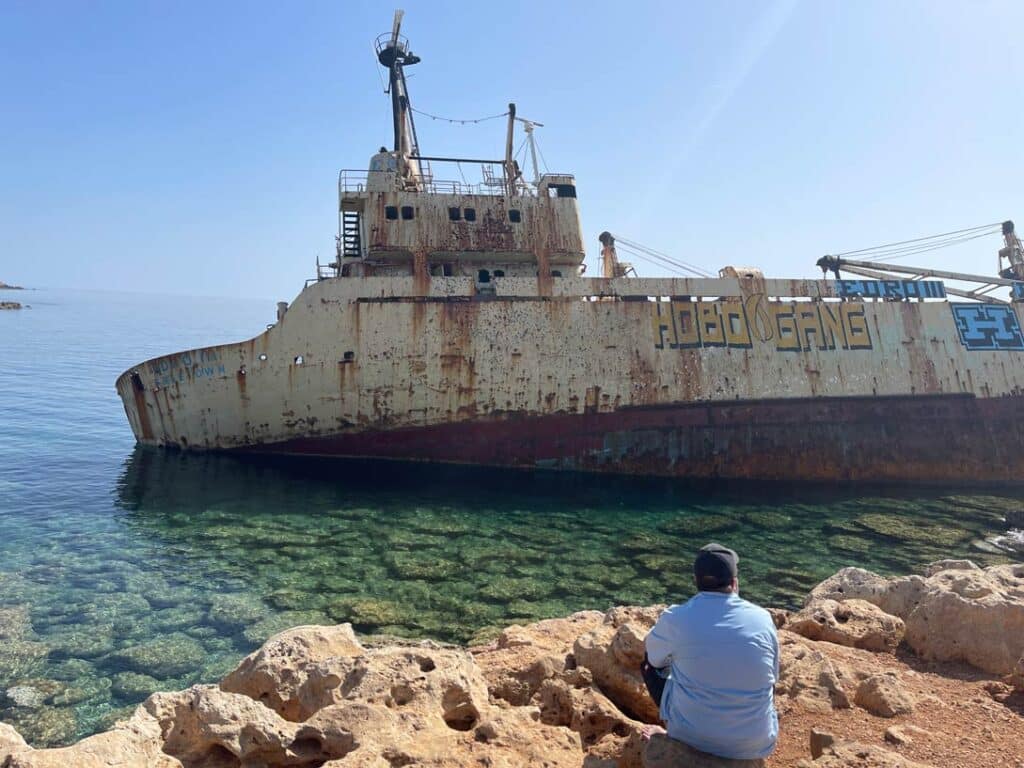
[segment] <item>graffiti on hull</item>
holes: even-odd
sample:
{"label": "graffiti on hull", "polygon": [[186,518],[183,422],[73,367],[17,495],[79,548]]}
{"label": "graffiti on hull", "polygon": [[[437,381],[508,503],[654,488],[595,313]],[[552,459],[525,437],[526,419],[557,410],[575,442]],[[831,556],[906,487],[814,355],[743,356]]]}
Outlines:
{"label": "graffiti on hull", "polygon": [[873,346],[863,306],[860,302],[827,303],[821,302],[771,301],[763,294],[755,294],[743,299],[729,299],[714,301],[673,300],[652,302],[652,322],[655,349],[713,348],[717,347],[750,348],[756,343],[772,344],[778,351],[843,350],[871,350]]}
{"label": "graffiti on hull", "polygon": [[1024,337],[1016,314],[1012,307],[1003,304],[951,303],[950,305],[961,343],[969,350],[980,351],[1024,350]]}
{"label": "graffiti on hull", "polygon": [[190,379],[221,377],[226,375],[225,366],[221,360],[219,353],[214,349],[203,349],[165,357],[148,363],[148,368],[154,379],[154,385],[160,387],[167,387],[177,382],[183,382]]}
{"label": "graffiti on hull", "polygon": [[846,298],[885,299],[899,300],[910,299],[945,298],[946,294],[943,281],[892,280],[837,280],[836,285],[839,296]]}

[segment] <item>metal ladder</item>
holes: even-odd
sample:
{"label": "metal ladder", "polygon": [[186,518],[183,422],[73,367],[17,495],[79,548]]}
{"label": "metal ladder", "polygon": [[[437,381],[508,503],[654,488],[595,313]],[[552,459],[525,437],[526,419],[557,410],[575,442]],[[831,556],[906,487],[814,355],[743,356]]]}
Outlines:
{"label": "metal ladder", "polygon": [[361,239],[361,212],[347,210],[342,212],[342,231],[341,236],[342,256],[346,258],[358,258],[362,256]]}

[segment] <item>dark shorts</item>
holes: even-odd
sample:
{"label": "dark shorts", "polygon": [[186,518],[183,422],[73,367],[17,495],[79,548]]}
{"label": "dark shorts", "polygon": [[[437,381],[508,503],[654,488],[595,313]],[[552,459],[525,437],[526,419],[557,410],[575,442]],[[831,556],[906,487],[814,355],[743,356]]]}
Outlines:
{"label": "dark shorts", "polygon": [[648,691],[655,704],[660,707],[662,697],[668,678],[662,676],[661,670],[652,666],[649,662],[646,653],[640,669]]}

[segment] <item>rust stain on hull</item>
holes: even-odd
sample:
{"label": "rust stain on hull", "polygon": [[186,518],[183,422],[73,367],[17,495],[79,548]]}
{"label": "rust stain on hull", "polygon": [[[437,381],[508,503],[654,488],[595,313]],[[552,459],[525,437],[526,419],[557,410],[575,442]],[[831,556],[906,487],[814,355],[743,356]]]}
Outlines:
{"label": "rust stain on hull", "polygon": [[[961,395],[933,395],[912,397],[785,400],[630,409],[613,412],[485,420],[418,428],[296,439],[244,450],[269,453],[379,458],[512,467],[544,468],[609,473],[731,479],[890,482],[990,482],[1024,477],[1024,434],[1006,427],[1024,418],[1024,397],[982,399]],[[988,434],[995,429],[1007,439],[995,453],[988,450]],[[947,448],[953,438],[962,448],[954,452]]]}
{"label": "rust stain on hull", "polygon": [[[849,302],[777,298],[771,292],[800,290],[829,297],[830,284],[728,280],[566,279],[553,283],[551,296],[538,295],[536,278],[502,278],[491,295],[462,278],[432,277],[427,284],[411,277],[325,280],[308,286],[290,305],[285,319],[251,341],[192,350],[149,360],[124,374],[116,384],[137,439],[148,444],[215,450],[292,450],[342,455],[703,477],[1016,481],[1021,476],[1012,447],[1024,449],[1012,425],[1021,423],[1010,405],[1024,399],[1024,351],[972,351],[961,342],[949,303]],[[1002,424],[985,410],[1002,408],[1009,420]],[[452,442],[475,447],[453,455]]]}

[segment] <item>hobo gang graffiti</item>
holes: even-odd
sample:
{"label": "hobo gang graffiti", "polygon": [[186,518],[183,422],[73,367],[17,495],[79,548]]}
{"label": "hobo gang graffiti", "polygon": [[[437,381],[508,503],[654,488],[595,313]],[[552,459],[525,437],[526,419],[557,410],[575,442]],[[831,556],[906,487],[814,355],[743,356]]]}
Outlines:
{"label": "hobo gang graffiti", "polygon": [[655,349],[707,348],[712,347],[751,348],[754,342],[771,343],[780,351],[847,350],[872,349],[872,342],[862,303],[856,302],[829,303],[819,302],[771,302],[761,293],[749,297],[715,301],[658,301],[651,304]]}

